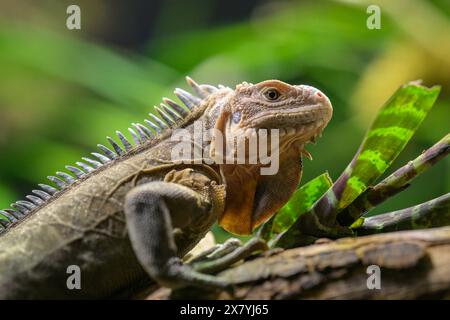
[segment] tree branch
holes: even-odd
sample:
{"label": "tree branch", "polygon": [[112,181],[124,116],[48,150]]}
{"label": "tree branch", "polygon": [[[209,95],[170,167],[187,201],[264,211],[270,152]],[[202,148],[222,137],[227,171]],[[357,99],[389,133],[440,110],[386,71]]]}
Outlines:
{"label": "tree branch", "polygon": [[400,210],[382,214],[372,217],[364,218],[361,226],[355,229],[358,235],[364,235],[383,232],[395,231],[413,229],[422,229],[450,225],[450,192],[442,196],[418,205]]}
{"label": "tree branch", "polygon": [[[276,249],[217,274],[232,282],[236,288],[233,294],[226,292],[207,293],[194,288],[187,288],[172,294],[166,289],[160,289],[149,295],[147,299],[186,298],[244,299],[404,299],[427,298],[450,298],[450,227],[432,229],[396,232],[353,238],[345,238],[330,242],[286,250]],[[367,266],[376,264],[381,268],[381,290],[368,290],[367,285]]]}

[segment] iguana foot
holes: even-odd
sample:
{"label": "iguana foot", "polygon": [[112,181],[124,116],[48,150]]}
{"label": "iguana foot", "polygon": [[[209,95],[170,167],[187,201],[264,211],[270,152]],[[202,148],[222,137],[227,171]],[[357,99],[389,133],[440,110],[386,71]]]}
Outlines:
{"label": "iguana foot", "polygon": [[222,257],[227,254],[235,250],[243,245],[241,240],[235,238],[231,238],[226,240],[223,244],[217,244],[195,256],[194,256],[186,261],[188,264],[192,264],[201,262],[210,261]]}
{"label": "iguana foot", "polygon": [[191,286],[209,289],[220,289],[231,290],[231,284],[227,281],[218,277],[213,276],[196,271],[190,266],[182,263],[181,259],[173,257],[169,260],[164,268],[161,269],[158,273],[153,275],[157,279],[160,284],[173,289],[183,288],[189,286]]}
{"label": "iguana foot", "polygon": [[208,254],[201,254],[199,258],[195,258],[190,261],[190,264],[194,270],[203,273],[215,273],[225,269],[239,261],[246,258],[257,251],[264,251],[268,249],[268,247],[265,241],[257,237],[251,239],[243,245],[240,244],[240,240],[232,238],[226,241],[222,246],[217,248]]}

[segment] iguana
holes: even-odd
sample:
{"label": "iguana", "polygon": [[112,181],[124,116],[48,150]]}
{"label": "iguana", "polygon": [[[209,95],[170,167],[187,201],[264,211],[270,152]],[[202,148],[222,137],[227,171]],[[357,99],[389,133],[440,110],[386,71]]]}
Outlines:
{"label": "iguana", "polygon": [[[233,89],[223,86],[200,85],[186,77],[195,94],[177,88],[174,93],[185,106],[163,97],[164,104],[154,108],[160,117],[150,113],[151,120],[145,119],[146,125],[135,123],[129,128],[134,144],[120,132],[116,132],[122,146],[108,136],[110,148],[98,144],[103,153],[91,153],[97,159],[85,158],[75,166],[65,166],[70,173],[59,172],[49,178],[55,186],[43,184],[24,200],[13,203],[10,209],[0,210],[0,298],[67,298],[74,297],[93,298],[110,297],[149,278],[164,286],[177,289],[189,285],[205,287],[228,287],[226,281],[183,263],[181,258],[198,243],[216,221],[225,229],[236,234],[248,234],[271,216],[288,200],[300,181],[302,170],[302,154],[309,155],[303,145],[316,139],[332,117],[332,107],[328,98],[319,90],[307,85],[292,85],[276,80],[269,80],[254,84],[244,82]],[[261,163],[218,163],[217,156],[227,139],[239,132],[250,135],[263,129],[279,129],[279,169],[275,175],[262,175],[260,169],[266,165]],[[218,134],[200,144],[188,137],[192,146],[209,151],[202,154],[202,158],[189,161],[173,161],[172,150],[179,142],[171,138],[176,129],[184,129],[186,134],[193,134],[199,122],[203,131],[214,129]],[[256,248],[258,240],[231,251],[222,247],[222,261],[234,261]],[[68,268],[71,264],[80,267],[82,283],[81,290],[69,290],[66,284]]]}

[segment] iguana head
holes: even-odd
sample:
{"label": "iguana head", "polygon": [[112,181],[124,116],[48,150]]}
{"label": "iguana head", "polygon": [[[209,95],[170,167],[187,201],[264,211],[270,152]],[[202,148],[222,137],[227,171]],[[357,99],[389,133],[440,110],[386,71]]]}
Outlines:
{"label": "iguana head", "polygon": [[[220,132],[224,143],[234,136],[240,137],[244,136],[253,137],[263,129],[267,131],[269,144],[268,149],[273,148],[273,136],[277,136],[269,130],[278,128],[279,144],[278,170],[273,175],[262,175],[260,169],[265,165],[261,163],[227,164],[220,164],[221,171],[226,183],[226,202],[225,211],[219,219],[219,224],[228,231],[239,234],[250,234],[253,229],[273,215],[280,208],[286,203],[298,185],[301,177],[302,166],[301,159],[301,154],[310,155],[303,149],[306,143],[315,141],[332,117],[332,107],[328,98],[318,89],[305,85],[292,85],[276,80],[269,80],[254,84],[243,83],[236,86],[235,90],[223,93],[219,102],[209,112],[216,115],[215,124],[215,129]],[[212,153],[217,152],[217,140],[213,139],[211,146]]]}

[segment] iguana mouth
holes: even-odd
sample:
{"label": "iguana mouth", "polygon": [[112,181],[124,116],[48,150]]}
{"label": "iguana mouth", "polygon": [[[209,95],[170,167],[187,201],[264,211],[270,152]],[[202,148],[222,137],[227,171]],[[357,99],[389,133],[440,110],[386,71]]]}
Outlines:
{"label": "iguana mouth", "polygon": [[331,119],[332,110],[330,105],[315,104],[306,107],[304,106],[296,108],[289,108],[268,110],[262,115],[252,118],[249,126],[258,127],[281,128],[277,126],[278,122],[283,123],[282,127],[286,127],[285,122],[290,123],[294,126],[320,121],[327,122]]}
{"label": "iguana mouth", "polygon": [[303,125],[299,127],[293,128],[291,127],[280,129],[280,152],[283,152],[288,149],[292,147],[298,148],[300,153],[304,155],[312,161],[312,157],[309,152],[305,150],[305,144],[310,143],[315,143],[318,136],[321,136],[323,130],[326,124],[322,122],[310,122],[309,124]]}
{"label": "iguana mouth", "polygon": [[[267,143],[267,150],[273,150],[268,153],[270,153],[274,150],[278,149],[281,154],[291,148],[298,148],[300,153],[311,159],[312,159],[311,155],[304,149],[306,143],[315,143],[316,139],[322,135],[322,132],[327,124],[325,121],[317,120],[300,124],[296,126],[281,128],[249,128],[238,133],[234,132],[235,139],[229,137],[230,140],[238,141],[236,139],[242,139],[239,141],[257,141],[260,148],[262,143]],[[278,130],[278,140],[273,140],[272,133],[274,132],[270,130]],[[262,136],[262,130],[264,130],[265,140],[260,140]],[[275,142],[279,144],[275,146],[270,145]]]}
{"label": "iguana mouth", "polygon": [[259,135],[260,130],[265,130],[269,139],[272,131],[270,130],[278,130],[279,138],[281,144],[288,142],[301,141],[305,143],[309,142],[313,142],[317,137],[321,135],[323,130],[328,123],[323,120],[313,120],[296,125],[298,126],[292,126],[281,128],[249,128],[244,131],[244,135],[249,138],[253,138],[257,135]]}

